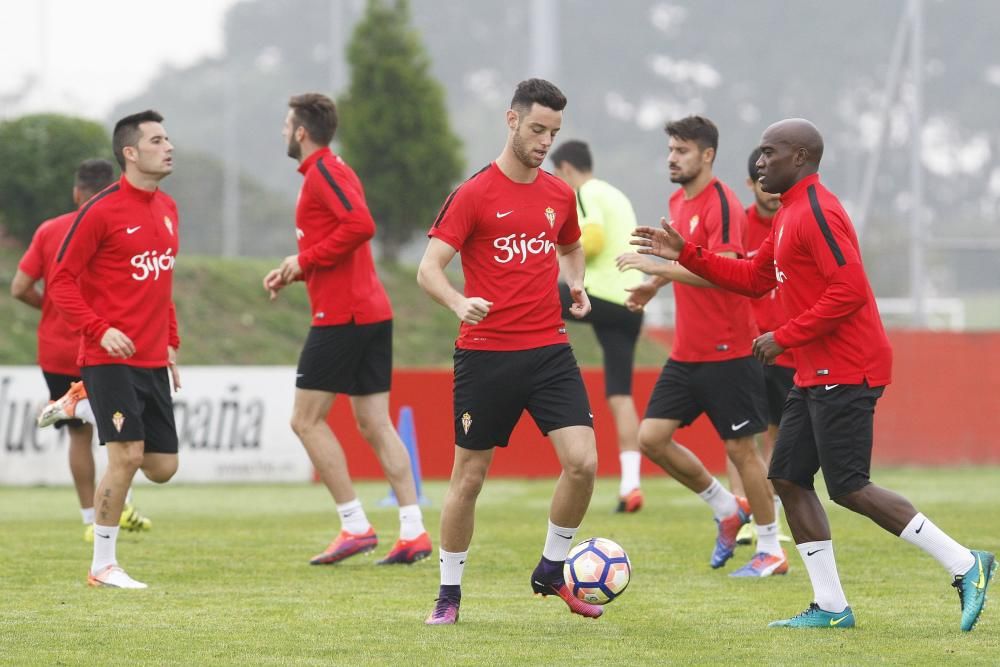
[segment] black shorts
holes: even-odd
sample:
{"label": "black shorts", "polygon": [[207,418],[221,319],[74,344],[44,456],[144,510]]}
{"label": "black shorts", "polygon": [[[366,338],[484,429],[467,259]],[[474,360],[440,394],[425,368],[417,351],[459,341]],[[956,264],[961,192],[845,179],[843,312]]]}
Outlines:
{"label": "black shorts", "polygon": [[593,427],[593,418],[579,367],[569,345],[562,344],[518,351],[485,351],[456,349],[454,357],[454,399],[455,441],[458,446],[473,450],[486,450],[496,446],[505,447],[524,410],[528,411],[543,435],[561,428],[578,425]]}
{"label": "black shorts", "polygon": [[311,328],[300,356],[297,371],[296,387],[300,389],[316,390],[353,396],[363,396],[390,391],[392,367],[392,319],[381,322],[361,325],[352,323],[332,326],[315,326]]}
{"label": "black shorts", "polygon": [[870,483],[870,470],[873,439],[873,419],[876,402],[885,388],[863,385],[820,385],[806,388],[794,386],[788,396],[769,470],[769,478],[791,481],[807,489],[814,489],[813,480],[817,470],[822,470],[830,498],[834,499],[862,488]]}
{"label": "black shorts", "polygon": [[788,395],[792,388],[795,369],[771,364],[763,366],[766,393],[768,416],[768,423],[776,425],[780,424],[783,411]]}
{"label": "black shorts", "polygon": [[606,396],[631,395],[635,352],[636,346],[643,320],[643,312],[631,312],[623,305],[597,298],[588,294],[592,308],[590,313],[581,319],[575,318],[570,312],[569,307],[573,303],[568,285],[559,282],[559,287],[563,310],[562,316],[566,322],[584,322],[592,325],[595,335],[602,349]]}
{"label": "black shorts", "polygon": [[715,362],[679,362],[669,358],[655,386],[645,412],[645,418],[680,420],[682,426],[688,426],[704,412],[712,422],[721,439],[729,440],[750,436],[766,430],[765,412],[766,403],[761,390],[764,384],[762,366],[753,356]]}
{"label": "black shorts", "polygon": [[102,443],[110,442],[143,441],[145,453],[178,454],[178,440],[167,368],[141,368],[118,364],[85,366],[81,371],[95,417],[99,436]]}
{"label": "black shorts", "polygon": [[[49,390],[51,402],[57,400],[67,393],[70,387],[71,383],[80,381],[80,377],[76,376],[53,373],[43,370],[43,375]],[[84,425],[83,421],[79,419],[71,419],[67,420],[59,420],[54,423],[54,427],[58,429],[67,426],[75,427]]]}

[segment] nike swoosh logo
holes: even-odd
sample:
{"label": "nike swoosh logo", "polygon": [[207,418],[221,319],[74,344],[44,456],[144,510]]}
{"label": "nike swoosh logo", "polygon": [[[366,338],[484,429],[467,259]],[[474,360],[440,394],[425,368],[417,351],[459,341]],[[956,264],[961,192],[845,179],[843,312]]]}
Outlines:
{"label": "nike swoosh logo", "polygon": [[818,550],[811,551],[807,551],[807,556],[811,556],[824,550],[825,549],[816,549]]}
{"label": "nike swoosh logo", "polygon": [[513,213],[513,209],[504,213],[500,213],[498,210],[496,213],[496,217],[499,219],[503,218]]}
{"label": "nike swoosh logo", "polygon": [[95,533],[97,536],[105,539],[110,539],[110,535],[105,535],[97,533]]}
{"label": "nike swoosh logo", "polygon": [[568,540],[572,539],[572,536],[563,535],[558,533],[554,533],[559,537]]}
{"label": "nike swoosh logo", "polygon": [[134,233],[139,230],[142,226],[138,226],[134,227],[130,227],[126,228],[126,233],[130,235]]}
{"label": "nike swoosh logo", "polygon": [[841,385],[837,384],[834,384],[832,385],[825,385],[825,390],[829,391]]}
{"label": "nike swoosh logo", "polygon": [[830,619],[830,626],[836,626],[838,625],[845,620],[851,615],[847,614],[838,619]]}
{"label": "nike swoosh logo", "polygon": [[977,589],[981,589],[985,588],[986,583],[982,561],[981,557],[977,553],[976,559],[978,566],[979,574],[979,578],[975,585]]}
{"label": "nike swoosh logo", "polygon": [[738,430],[750,423],[749,419],[742,421],[738,424],[731,424],[731,427],[733,431],[737,431]]}
{"label": "nike swoosh logo", "polygon": [[915,531],[915,533],[919,534],[921,531],[924,525],[926,520],[925,519]]}
{"label": "nike swoosh logo", "polygon": [[[460,560],[459,563],[460,565],[464,565],[466,561],[464,560]],[[443,563],[443,560],[442,561]]]}

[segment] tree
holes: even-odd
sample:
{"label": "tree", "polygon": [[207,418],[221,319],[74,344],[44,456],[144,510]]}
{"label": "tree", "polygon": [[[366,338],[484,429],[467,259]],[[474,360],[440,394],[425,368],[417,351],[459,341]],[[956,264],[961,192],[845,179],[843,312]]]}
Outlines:
{"label": "tree", "polygon": [[410,239],[414,231],[428,228],[451,188],[464,170],[460,140],[450,128],[443,87],[429,73],[430,61],[416,30],[411,24],[408,0],[368,0],[364,17],[356,26],[348,48],[347,58],[351,73],[351,83],[339,106],[342,133],[340,137],[342,152],[363,181],[371,211],[378,225],[383,260],[396,262],[401,245]]}
{"label": "tree", "polygon": [[72,190],[75,170],[81,161],[91,158],[111,159],[111,142],[107,131],[99,123],[79,118],[55,114],[36,114],[0,123],[0,221],[10,235],[25,243],[29,242],[35,230],[41,222],[73,209]]}

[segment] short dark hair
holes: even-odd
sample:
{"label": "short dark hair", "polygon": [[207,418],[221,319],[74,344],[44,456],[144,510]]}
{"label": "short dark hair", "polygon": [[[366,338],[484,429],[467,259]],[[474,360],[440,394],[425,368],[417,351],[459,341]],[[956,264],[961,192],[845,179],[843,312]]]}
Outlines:
{"label": "short dark hair", "polygon": [[294,111],[295,127],[303,127],[313,142],[322,145],[329,145],[333,139],[338,125],[338,119],[335,102],[329,97],[319,93],[306,93],[293,96],[289,99],[288,106]]}
{"label": "short dark hair", "polygon": [[557,168],[564,163],[568,163],[581,172],[588,173],[592,171],[593,167],[593,160],[591,152],[588,146],[585,142],[578,140],[569,140],[562,143],[551,153],[551,159],[553,163]]}
{"label": "short dark hair", "polygon": [[717,152],[719,131],[712,121],[702,116],[692,115],[682,119],[668,122],[665,127],[665,132],[671,137],[685,141],[695,141],[702,151],[711,148]]}
{"label": "short dark hair", "polygon": [[89,159],[81,162],[76,171],[75,182],[77,189],[92,196],[102,190],[114,181],[114,168],[111,162],[105,159]]}
{"label": "short dark hair", "polygon": [[164,117],[155,110],[151,109],[124,117],[116,123],[113,133],[113,154],[121,169],[124,170],[126,165],[123,150],[126,146],[136,146],[141,136],[140,124],[147,122],[162,122]]}
{"label": "short dark hair", "polygon": [[762,154],[761,148],[755,148],[750,155],[748,159],[748,176],[753,182],[757,182],[759,179],[759,173],[756,164]]}
{"label": "short dark hair", "polygon": [[567,104],[567,100],[563,93],[553,84],[545,80],[537,78],[532,78],[521,82],[517,86],[511,102],[511,108],[521,113],[529,111],[534,103],[556,111],[562,111]]}

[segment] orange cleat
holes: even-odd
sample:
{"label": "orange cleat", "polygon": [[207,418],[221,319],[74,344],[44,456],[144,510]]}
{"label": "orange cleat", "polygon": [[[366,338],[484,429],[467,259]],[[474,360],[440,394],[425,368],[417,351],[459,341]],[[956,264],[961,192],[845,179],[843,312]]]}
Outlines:
{"label": "orange cleat", "polygon": [[432,552],[432,544],[427,532],[424,532],[411,540],[399,539],[392,548],[385,558],[377,561],[377,565],[404,564],[411,564],[428,557]]}
{"label": "orange cleat", "polygon": [[76,406],[79,401],[88,398],[86,390],[82,381],[71,382],[69,390],[57,400],[49,403],[40,413],[37,419],[38,428],[43,428],[62,420],[75,419]]}
{"label": "orange cleat", "polygon": [[371,526],[365,534],[355,534],[343,531],[333,540],[324,552],[315,556],[310,560],[310,564],[314,565],[331,564],[339,562],[353,555],[374,551],[379,541],[374,530]]}
{"label": "orange cleat", "polygon": [[616,513],[633,513],[637,512],[642,508],[644,499],[641,489],[637,487],[624,496],[619,499],[619,503],[616,509]]}

